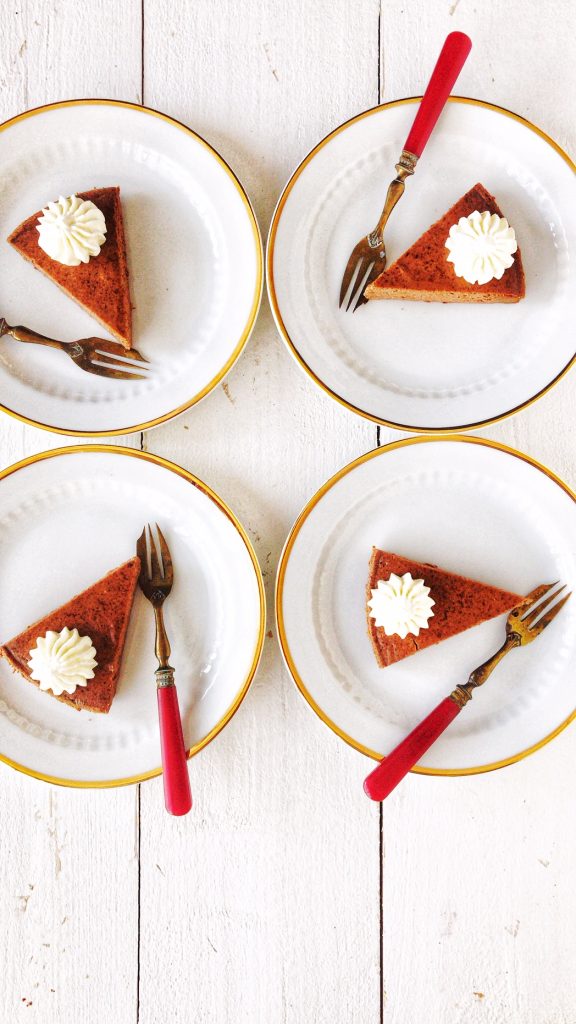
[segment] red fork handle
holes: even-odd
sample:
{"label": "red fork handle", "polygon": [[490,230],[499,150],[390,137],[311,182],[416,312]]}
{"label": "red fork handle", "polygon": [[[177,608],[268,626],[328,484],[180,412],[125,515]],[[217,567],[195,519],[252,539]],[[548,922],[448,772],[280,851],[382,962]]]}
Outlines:
{"label": "red fork handle", "polygon": [[366,778],[364,784],[365,793],[373,800],[380,801],[384,800],[456,717],[462,708],[451,697],[447,697],[387,756],[379,764]]}
{"label": "red fork handle", "polygon": [[192,800],[187,761],[176,687],[174,683],[158,686],[157,691],[165,802],[166,809],[171,815],[179,816],[188,813],[192,806]]}
{"label": "red fork handle", "polygon": [[403,148],[418,157],[420,157],[468,55],[472,45],[470,38],[462,32],[452,32],[447,37],[415,117],[412,127]]}

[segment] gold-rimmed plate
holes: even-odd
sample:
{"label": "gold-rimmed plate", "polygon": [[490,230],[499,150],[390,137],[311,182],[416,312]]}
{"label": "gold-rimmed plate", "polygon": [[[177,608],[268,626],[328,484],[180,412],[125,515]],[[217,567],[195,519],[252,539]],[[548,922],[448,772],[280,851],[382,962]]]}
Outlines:
{"label": "gold-rimmed plate", "polygon": [[270,300],[279,331],[301,367],[324,391],[353,411],[376,422],[407,430],[430,432],[467,429],[498,420],[530,404],[552,386],[573,364],[575,351],[571,297],[576,288],[576,166],[555,142],[519,115],[480,101],[452,96],[385,232],[389,264],[476,182],[480,181],[494,194],[518,236],[526,274],[527,297],[516,305],[467,305],[397,301],[369,302],[352,315],[337,307],[343,267],[363,225],[369,229],[382,205],[384,193],[420,97],[391,102],[360,114],[331,132],[301,163],[285,187],[273,217],[267,249],[267,277]]}
{"label": "gold-rimmed plate", "polygon": [[[2,643],[133,555],[144,522],[159,522],[168,540],[175,567],[174,588],[166,611],[186,743],[190,757],[201,750],[223,729],[243,700],[257,667],[263,643],[265,614],[262,579],[256,558],[244,529],[229,508],[207,485],[177,465],[142,451],[105,445],[49,450],[10,467],[0,474],[0,617]],[[108,716],[78,712],[40,692],[0,660],[0,759],[21,771],[53,783],[84,788],[123,785],[155,776],[161,772],[155,687],[154,624],[149,605],[139,590],[135,597],[117,693]]]}
{"label": "gold-rimmed plate", "polygon": [[[338,736],[371,758],[382,758],[444,697],[501,645],[505,616],[486,622],[384,669],[377,668],[366,627],[365,590],[372,545],[520,593],[527,593],[541,582],[559,579],[576,589],[576,495],[552,472],[524,454],[487,439],[463,435],[407,438],[368,453],[337,472],[310,500],[293,527],[281,557],[277,578],[276,609],[279,639],[287,666],[307,703]],[[427,754],[416,771],[440,775],[470,774],[501,767],[526,756],[552,739],[575,717],[576,604],[572,600],[538,642],[518,652],[501,666],[471,704]]]}
{"label": "gold-rimmed plate", "polygon": [[123,434],[148,428],[167,420],[202,400],[225,376],[244,348],[257,315],[263,283],[263,256],[259,230],[249,199],[231,168],[206,141],[186,126],[159,112],[130,103],[111,100],[72,100],[27,111],[0,126],[0,313],[12,324],[23,323],[43,334],[68,340],[99,334],[95,321],[9,246],[5,238],[22,220],[57,196],[106,185],[121,186],[134,314],[134,344],[152,363],[147,381],[119,382],[87,374],[53,352],[0,339],[0,408],[25,421],[56,432],[89,436]]}

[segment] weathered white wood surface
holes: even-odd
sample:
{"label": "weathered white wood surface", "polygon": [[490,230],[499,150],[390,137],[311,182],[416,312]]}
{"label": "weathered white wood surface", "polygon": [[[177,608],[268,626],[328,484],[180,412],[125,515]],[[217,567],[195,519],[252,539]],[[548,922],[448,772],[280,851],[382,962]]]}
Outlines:
{"label": "weathered white wood surface", "polygon": [[[20,1021],[81,1022],[114,1021],[123,1024],[136,1020],[138,961],[138,790],[132,789],[88,793],[50,787],[0,766],[0,942],[3,962],[0,989],[0,1021],[12,1024]],[[103,0],[82,6],[71,2],[16,3],[11,0],[0,5],[0,114],[3,120],[28,107],[71,96],[109,95],[140,101],[140,0],[112,5]],[[3,415],[0,424],[0,459],[3,467],[30,453],[67,443],[67,439],[25,426]]]}
{"label": "weathered white wood surface", "polygon": [[[576,977],[568,966],[576,947],[576,890],[571,866],[576,856],[573,767],[576,756],[576,732],[573,728],[526,761],[490,775],[454,780],[413,778],[384,805],[384,921],[383,966],[386,1024],[427,1021],[443,1024],[573,1024],[576,1020]],[[456,27],[471,34],[475,47],[458,83],[459,93],[484,98],[524,115],[548,132],[573,154],[576,149],[576,132],[565,102],[576,86],[574,38],[576,10],[569,2],[549,2],[536,6],[519,2],[405,4],[396,0],[383,5],[382,34],[383,100],[418,91],[419,69],[447,32]],[[481,433],[524,450],[549,465],[574,486],[576,482],[576,450],[574,440],[574,379],[569,376],[532,408]]]}
{"label": "weathered white wood surface", "polygon": [[[159,780],[135,789],[97,793],[56,790],[0,769],[0,938],[5,958],[0,998],[0,1020],[66,1024],[204,1022],[375,1024],[576,1024],[576,892],[572,879],[576,847],[572,771],[576,750],[574,728],[527,762],[490,775],[460,780],[410,779],[384,807],[382,839],[379,812],[360,793],[366,761],[337,741],[305,708],[280,665],[272,618],[263,663],[252,692],[225,732],[191,766],[196,811],[181,821],[165,816]],[[471,4],[471,0],[364,0],[240,1],[139,1],[7,0],[0,8],[0,117],[53,99],[86,95],[142,100],[190,124],[218,148],[245,181],[264,233],[284,180],[304,153],[335,124],[377,101],[418,92],[446,32],[456,27],[471,32],[475,49],[458,85],[460,93],[490,99],[532,118],[573,152],[576,148],[570,99],[575,89],[575,12],[569,0]],[[218,490],[243,519],[255,543],[270,593],[281,544],[301,505],[331,471],[376,443],[376,428],[332,404],[297,369],[280,343],[265,303],[249,348],[225,384],[190,414],[145,436],[144,446],[192,469]],[[574,483],[572,381],[568,378],[533,408],[485,432],[537,456]],[[0,462],[3,466],[33,451],[67,441],[1,418]]]}

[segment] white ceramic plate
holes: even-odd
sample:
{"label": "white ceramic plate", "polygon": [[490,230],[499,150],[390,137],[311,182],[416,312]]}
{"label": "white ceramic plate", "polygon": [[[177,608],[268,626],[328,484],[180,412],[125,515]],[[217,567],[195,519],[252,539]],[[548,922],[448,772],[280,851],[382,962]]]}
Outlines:
{"label": "white ceramic plate", "polygon": [[0,339],[0,406],[27,421],[52,430],[87,435],[125,433],[160,423],[198,402],[219,383],[241,353],[256,318],[262,287],[262,246],[255,217],[244,190],[227,164],[205,141],[183,125],[152,110],[115,101],[82,100],[51,105],[23,114],[0,127],[0,313],[12,324],[23,323],[41,333],[66,340],[101,334],[106,331],[4,241],[17,224],[56,197],[99,186],[120,185],[125,223],[134,314],[134,346],[154,363],[149,382],[113,382],[78,370],[70,360],[49,350],[20,345],[8,338]]}
{"label": "white ceramic plate", "polygon": [[500,419],[534,400],[555,382],[573,361],[575,349],[572,298],[576,290],[576,181],[573,162],[553,141],[516,114],[474,100],[452,99],[444,111],[400,203],[386,230],[386,247],[389,264],[478,180],[491,190],[518,235],[526,276],[527,297],[517,305],[466,305],[396,301],[370,302],[353,314],[338,309],[340,282],[350,252],[363,232],[373,228],[415,112],[416,98],[383,105],[352,119],[323,140],[299,166],[283,192],[272,221],[267,256],[268,289],[277,324],[293,355],[318,385],[349,408],[377,422],[405,429],[431,431],[462,429]]}
{"label": "white ceramic plate", "polygon": [[[0,618],[3,642],[132,556],[144,522],[159,522],[169,544],[175,568],[174,588],[165,606],[165,619],[172,650],[186,745],[194,755],[222,729],[242,701],[258,664],[264,633],[263,587],[257,561],[243,529],[228,508],[206,485],[172,463],[132,449],[89,446],[49,451],[11,467],[0,474]],[[47,781],[82,787],[120,785],[159,774],[160,757],[155,687],[154,624],[152,607],[137,590],[117,693],[108,716],[75,711],[37,690],[0,660],[0,759]]]}
{"label": "white ceramic plate", "polygon": [[[327,725],[353,746],[372,757],[383,757],[446,695],[499,647],[505,638],[503,615],[384,669],[378,669],[366,630],[365,588],[372,545],[393,551],[523,594],[543,582],[562,580],[576,590],[576,496],[552,473],[523,454],[481,438],[452,435],[437,440],[423,437],[402,440],[369,453],[339,471],[308,503],[289,536],[279,567],[276,603],[280,641],[287,665],[307,701]],[[544,633],[531,645],[511,653],[427,755],[418,770],[441,774],[457,774],[487,770],[518,760],[553,737],[575,714],[576,600],[572,600]]]}

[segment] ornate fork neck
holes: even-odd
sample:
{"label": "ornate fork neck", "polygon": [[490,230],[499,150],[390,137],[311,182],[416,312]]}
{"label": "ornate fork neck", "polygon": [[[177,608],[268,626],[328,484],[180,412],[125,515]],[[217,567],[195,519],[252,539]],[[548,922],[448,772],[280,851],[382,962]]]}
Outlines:
{"label": "ornate fork neck", "polygon": [[462,708],[471,700],[475,689],[484,684],[495,668],[510,650],[521,645],[521,637],[517,634],[510,632],[501,648],[488,660],[472,671],[466,684],[457,686],[449,697]]}
{"label": "ornate fork neck", "polygon": [[386,197],[385,204],[376,228],[368,237],[369,246],[376,248],[382,244],[383,234],[385,226],[393,209],[401,197],[405,189],[405,179],[413,174],[418,160],[417,156],[404,149],[395,167],[397,174],[389,186]]}
{"label": "ornate fork neck", "polygon": [[154,609],[156,625],[156,631],[155,652],[158,662],[160,671],[169,668],[169,660],[171,649],[164,624],[162,604],[153,603]]}
{"label": "ornate fork neck", "polygon": [[159,666],[155,673],[156,685],[160,688],[174,685],[174,668],[169,664],[169,660],[171,649],[164,624],[162,607],[163,597],[162,602],[153,604],[155,616],[156,628],[155,651]]}
{"label": "ornate fork neck", "polygon": [[17,341],[25,343],[37,344],[62,350],[66,347],[64,343],[55,339],[42,335],[21,325],[13,326],[9,325],[4,318],[0,318],[0,336],[5,335],[9,335]]}

